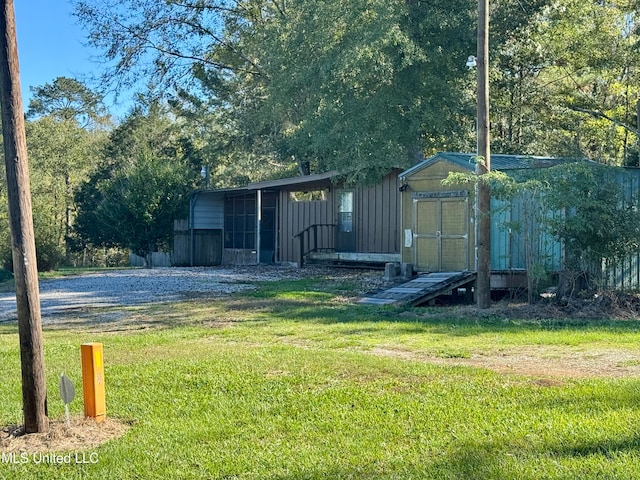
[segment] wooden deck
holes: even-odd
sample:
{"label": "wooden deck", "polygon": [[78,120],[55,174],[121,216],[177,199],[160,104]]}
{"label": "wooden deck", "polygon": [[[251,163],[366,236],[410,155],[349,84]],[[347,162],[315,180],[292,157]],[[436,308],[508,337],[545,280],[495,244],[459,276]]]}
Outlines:
{"label": "wooden deck", "polygon": [[416,278],[378,293],[361,298],[358,303],[366,304],[385,305],[398,304],[419,305],[449,292],[454,289],[473,284],[476,279],[476,272],[466,272],[440,272],[421,275]]}
{"label": "wooden deck", "polygon": [[400,254],[365,253],[345,252],[312,252],[308,254],[308,259],[314,261],[336,262],[369,263],[380,263],[383,268],[385,263],[392,262],[401,263],[401,258]]}

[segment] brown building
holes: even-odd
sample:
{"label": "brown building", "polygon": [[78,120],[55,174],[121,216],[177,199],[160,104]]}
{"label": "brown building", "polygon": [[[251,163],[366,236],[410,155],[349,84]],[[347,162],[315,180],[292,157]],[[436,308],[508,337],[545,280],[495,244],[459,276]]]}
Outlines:
{"label": "brown building", "polygon": [[189,219],[182,227],[177,227],[174,249],[174,265],[256,264],[261,263],[300,263],[312,259],[319,259],[346,262],[352,261],[376,263],[399,262],[401,253],[400,236],[401,213],[399,183],[400,169],[395,169],[374,185],[351,187],[341,184],[335,172],[253,183],[243,188],[197,191],[192,194]]}

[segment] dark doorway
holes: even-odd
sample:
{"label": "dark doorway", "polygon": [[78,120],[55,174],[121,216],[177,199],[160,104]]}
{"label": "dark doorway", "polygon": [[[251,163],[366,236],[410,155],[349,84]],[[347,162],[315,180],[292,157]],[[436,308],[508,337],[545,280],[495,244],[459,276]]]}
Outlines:
{"label": "dark doorway", "polygon": [[277,220],[277,194],[273,192],[264,192],[262,196],[261,221],[260,226],[260,263],[274,263],[276,256],[276,242]]}

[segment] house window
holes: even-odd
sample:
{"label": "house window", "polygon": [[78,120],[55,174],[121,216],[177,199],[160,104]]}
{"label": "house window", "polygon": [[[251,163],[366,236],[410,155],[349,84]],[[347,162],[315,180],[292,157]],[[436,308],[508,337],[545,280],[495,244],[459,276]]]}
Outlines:
{"label": "house window", "polygon": [[245,249],[255,249],[256,227],[256,201],[254,195],[241,195],[239,196],[230,197],[225,200],[225,221],[224,244],[224,248]]}
{"label": "house window", "polygon": [[338,221],[338,228],[339,232],[349,233],[353,232],[353,201],[354,191],[342,191],[339,193],[338,214],[339,212]]}
{"label": "house window", "polygon": [[328,189],[319,189],[321,190],[303,191],[293,191],[289,192],[289,200],[292,202],[325,201],[327,200]]}

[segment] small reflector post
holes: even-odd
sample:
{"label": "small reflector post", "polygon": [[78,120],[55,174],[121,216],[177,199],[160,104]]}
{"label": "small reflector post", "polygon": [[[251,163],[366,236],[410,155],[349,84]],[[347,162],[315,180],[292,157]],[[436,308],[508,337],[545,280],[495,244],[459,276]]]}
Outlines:
{"label": "small reflector post", "polygon": [[105,391],[103,351],[103,343],[87,343],[81,345],[83,388],[85,417],[94,418],[97,423],[104,421],[106,414]]}

